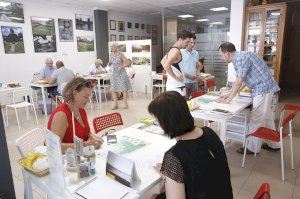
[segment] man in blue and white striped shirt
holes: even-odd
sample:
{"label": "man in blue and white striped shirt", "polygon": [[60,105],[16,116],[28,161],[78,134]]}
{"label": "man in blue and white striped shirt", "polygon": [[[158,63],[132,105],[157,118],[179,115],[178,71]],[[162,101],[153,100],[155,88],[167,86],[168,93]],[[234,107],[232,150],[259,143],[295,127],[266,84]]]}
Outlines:
{"label": "man in blue and white striped shirt", "polygon": [[[251,52],[241,51],[243,52],[236,52],[235,46],[231,42],[226,42],[221,44],[219,48],[219,53],[223,60],[228,63],[232,62],[234,66],[236,73],[236,79],[232,91],[227,95],[217,100],[222,103],[229,103],[245,85],[251,89],[252,101],[252,110],[250,115],[249,126],[249,133],[252,133],[260,127],[265,127],[275,129],[275,124],[274,120],[272,116],[272,100],[274,93],[280,90],[271,73],[267,65],[258,54]],[[248,144],[247,154],[252,154],[256,151],[258,154],[261,148],[273,150],[279,150],[279,144],[274,142],[268,142],[262,146],[262,140],[258,138],[251,137],[249,145]],[[243,147],[238,150],[239,153],[243,153]]]}

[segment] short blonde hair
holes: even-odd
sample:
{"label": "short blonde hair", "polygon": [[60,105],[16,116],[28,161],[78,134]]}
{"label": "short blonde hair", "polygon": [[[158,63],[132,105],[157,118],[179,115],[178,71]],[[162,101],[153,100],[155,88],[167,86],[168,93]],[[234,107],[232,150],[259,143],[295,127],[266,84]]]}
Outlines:
{"label": "short blonde hair", "polygon": [[74,96],[73,92],[75,91],[79,91],[78,92],[85,88],[93,88],[93,86],[89,79],[87,80],[81,77],[76,77],[67,83],[63,90],[63,92],[62,94],[64,99],[68,102],[73,102],[74,100]]}

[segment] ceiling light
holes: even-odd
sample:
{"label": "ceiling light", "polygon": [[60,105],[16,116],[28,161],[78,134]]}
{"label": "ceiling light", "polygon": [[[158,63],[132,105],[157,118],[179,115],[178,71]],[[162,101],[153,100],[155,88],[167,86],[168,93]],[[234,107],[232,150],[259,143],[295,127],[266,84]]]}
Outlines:
{"label": "ceiling light", "polygon": [[209,21],[209,19],[199,19],[195,21],[202,22]]}
{"label": "ceiling light", "polygon": [[220,25],[224,23],[222,22],[214,22],[210,23],[210,25]]}
{"label": "ceiling light", "polygon": [[195,16],[188,14],[184,14],[186,15],[178,15],[178,17],[183,18],[191,18]]}
{"label": "ceiling light", "polygon": [[10,2],[0,2],[0,6],[3,7],[5,7],[11,4]]}
{"label": "ceiling light", "polygon": [[218,7],[216,8],[212,8],[209,10],[214,11],[224,11],[229,9],[225,7]]}
{"label": "ceiling light", "polygon": [[280,16],[280,12],[271,12],[271,15],[274,16]]}

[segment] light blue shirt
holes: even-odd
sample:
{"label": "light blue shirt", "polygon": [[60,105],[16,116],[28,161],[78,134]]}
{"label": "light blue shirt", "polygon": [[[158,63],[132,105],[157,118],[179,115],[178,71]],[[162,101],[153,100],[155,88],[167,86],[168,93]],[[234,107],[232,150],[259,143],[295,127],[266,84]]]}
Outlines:
{"label": "light blue shirt", "polygon": [[263,94],[274,92],[276,92],[280,90],[270,71],[270,70],[264,61],[258,54],[251,52],[241,51],[243,52],[236,52],[233,58],[232,62],[234,66],[236,72],[236,76],[238,77],[242,77],[244,82],[251,90],[252,97],[254,97],[258,95]]}
{"label": "light blue shirt", "polygon": [[41,69],[40,74],[42,79],[49,79],[52,75],[52,73],[56,70],[56,66],[54,65],[53,64],[52,68],[50,68],[47,66],[45,66]]}
{"label": "light blue shirt", "polygon": [[[197,63],[199,59],[199,55],[197,51],[196,50],[192,50],[191,52],[185,49],[181,49],[182,60],[179,64],[182,71],[183,69],[183,73],[191,74],[192,75],[196,76],[197,67]],[[186,78],[184,78],[184,84],[191,83],[197,82],[197,81]]]}
{"label": "light blue shirt", "polygon": [[94,75],[99,72],[103,72],[101,71],[106,72],[105,68],[102,66],[96,67],[94,63],[91,67],[91,69],[90,74]]}

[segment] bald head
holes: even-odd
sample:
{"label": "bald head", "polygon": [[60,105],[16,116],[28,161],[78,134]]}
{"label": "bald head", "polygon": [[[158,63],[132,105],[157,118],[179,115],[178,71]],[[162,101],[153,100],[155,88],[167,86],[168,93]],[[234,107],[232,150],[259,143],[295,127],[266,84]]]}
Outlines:
{"label": "bald head", "polygon": [[50,68],[54,67],[53,66],[53,60],[51,58],[47,58],[45,62],[46,66]]}
{"label": "bald head", "polygon": [[59,61],[56,62],[56,66],[58,70],[59,68],[64,67],[64,63],[63,62],[59,60]]}

